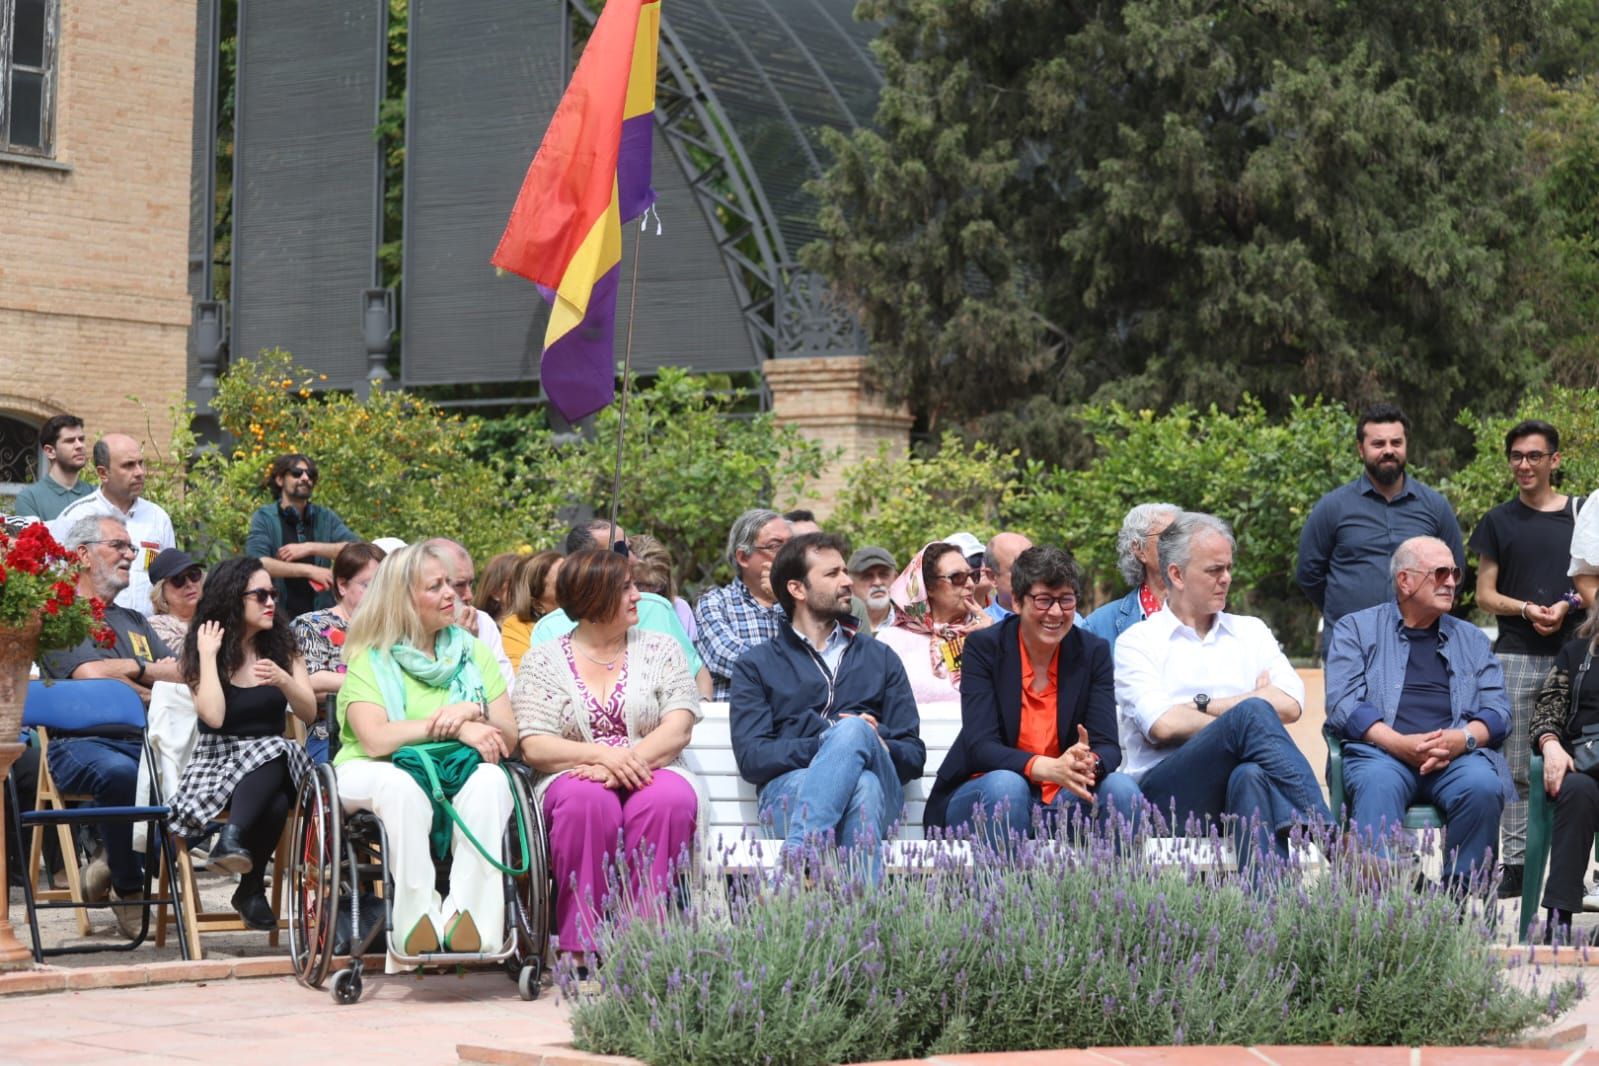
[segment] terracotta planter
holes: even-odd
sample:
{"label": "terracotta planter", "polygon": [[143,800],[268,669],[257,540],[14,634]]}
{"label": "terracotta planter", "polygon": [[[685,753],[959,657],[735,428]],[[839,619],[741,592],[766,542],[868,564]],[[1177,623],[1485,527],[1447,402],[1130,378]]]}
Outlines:
{"label": "terracotta planter", "polygon": [[30,667],[37,654],[42,621],[36,616],[31,622],[19,627],[0,626],[0,743],[16,742],[21,729],[24,704],[28,690]]}

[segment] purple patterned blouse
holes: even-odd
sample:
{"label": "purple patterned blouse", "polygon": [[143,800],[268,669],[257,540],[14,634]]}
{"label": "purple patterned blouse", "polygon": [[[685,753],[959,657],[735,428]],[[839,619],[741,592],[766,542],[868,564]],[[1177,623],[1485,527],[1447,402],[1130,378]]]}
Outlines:
{"label": "purple patterned blouse", "polygon": [[628,666],[625,654],[618,670],[617,680],[608,701],[602,705],[583,682],[574,653],[571,636],[562,636],[560,641],[568,666],[571,671],[578,691],[589,714],[590,730],[595,742],[616,747],[628,747],[629,739],[624,706],[627,686]]}

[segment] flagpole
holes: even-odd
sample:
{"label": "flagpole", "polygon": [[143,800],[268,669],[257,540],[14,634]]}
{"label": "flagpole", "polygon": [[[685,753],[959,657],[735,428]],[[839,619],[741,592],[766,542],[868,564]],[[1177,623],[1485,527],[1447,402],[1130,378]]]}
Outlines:
{"label": "flagpole", "polygon": [[617,524],[623,463],[623,447],[631,378],[631,356],[633,348],[634,325],[639,261],[644,225],[649,213],[647,208],[645,214],[635,232],[635,245],[631,275],[627,338],[624,357],[623,375],[617,435],[617,448],[609,522],[609,533],[610,541],[613,546],[617,543]]}

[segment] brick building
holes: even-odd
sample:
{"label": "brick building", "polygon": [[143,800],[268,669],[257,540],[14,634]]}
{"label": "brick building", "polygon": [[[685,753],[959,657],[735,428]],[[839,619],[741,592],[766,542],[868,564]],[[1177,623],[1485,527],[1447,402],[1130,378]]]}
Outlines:
{"label": "brick building", "polygon": [[165,451],[170,439],[169,407],[184,398],[191,300],[186,290],[195,51],[195,6],[166,0],[90,0],[0,0],[0,493],[33,473],[36,426],[52,414],[69,411],[84,417],[91,440],[107,431],[125,431]]}

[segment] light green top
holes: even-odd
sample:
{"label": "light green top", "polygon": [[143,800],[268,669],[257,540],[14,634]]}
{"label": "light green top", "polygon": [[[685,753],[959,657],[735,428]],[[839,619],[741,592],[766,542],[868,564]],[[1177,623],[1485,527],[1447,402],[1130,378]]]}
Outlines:
{"label": "light green top", "polygon": [[[385,706],[369,654],[362,653],[349,663],[337,702],[340,748],[333,762],[335,766],[354,761],[369,759],[349,723],[346,708],[353,702],[365,702]],[[405,700],[404,715],[407,720],[423,720],[451,701],[448,689],[429,686],[402,672]],[[492,651],[474,636],[472,640],[472,655],[483,681],[485,699],[490,703],[506,693],[507,687]]]}

